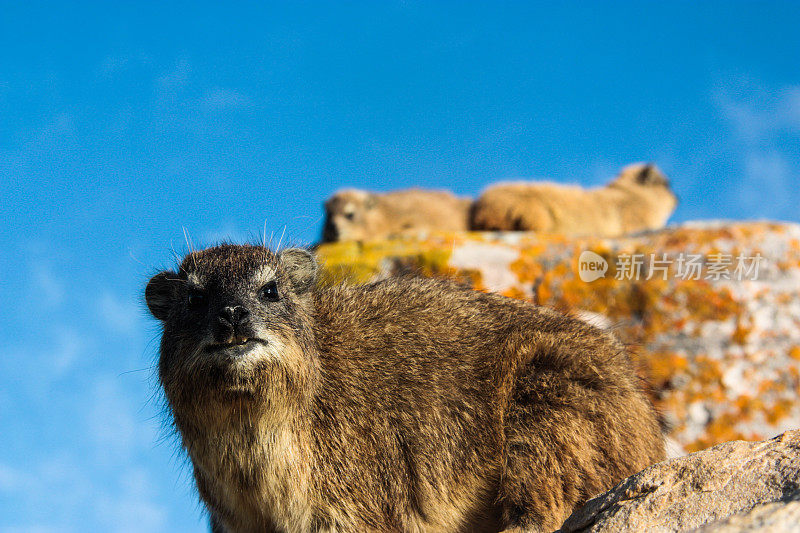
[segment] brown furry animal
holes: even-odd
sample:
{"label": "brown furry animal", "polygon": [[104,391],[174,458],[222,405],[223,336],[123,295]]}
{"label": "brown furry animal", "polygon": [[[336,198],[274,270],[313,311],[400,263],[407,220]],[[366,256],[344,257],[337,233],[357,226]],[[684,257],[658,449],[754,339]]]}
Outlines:
{"label": "brown furry animal", "polygon": [[396,278],[360,286],[317,287],[315,260],[305,249],[287,249],[277,254],[258,246],[223,245],[189,254],[176,272],[164,271],[150,279],[145,292],[149,311],[163,323],[159,376],[182,443],[192,461],[198,492],[211,514],[216,532],[384,531],[399,532],[548,531],[558,527],[577,505],[665,456],[655,412],[643,394],[626,350],[609,334],[574,318],[499,295],[482,293],[438,279]]}
{"label": "brown furry animal", "polygon": [[667,179],[655,165],[635,164],[627,167],[610,183],[603,187],[588,190],[577,186],[566,186],[547,182],[535,183],[526,182],[497,184],[487,189],[473,205],[471,213],[471,229],[497,231],[531,231],[557,233],[568,235],[592,235],[608,237],[615,237],[639,231],[662,228],[677,205],[677,198],[671,190]]}
{"label": "brown furry animal", "polygon": [[471,200],[457,197],[446,191],[411,189],[379,194],[353,189],[338,192],[325,202],[326,219],[323,231],[323,242],[378,240],[400,235],[425,231],[466,231]]}

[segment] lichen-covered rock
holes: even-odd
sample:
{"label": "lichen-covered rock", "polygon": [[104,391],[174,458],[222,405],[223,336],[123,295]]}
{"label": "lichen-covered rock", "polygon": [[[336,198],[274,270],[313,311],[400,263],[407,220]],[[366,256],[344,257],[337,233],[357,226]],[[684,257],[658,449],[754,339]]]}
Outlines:
{"label": "lichen-covered rock", "polygon": [[765,442],[728,442],[688,456],[670,460],[650,467],[628,478],[609,491],[589,501],[565,522],[560,531],[564,533],[581,532],[604,533],[609,532],[671,532],[695,530],[704,532],[775,531],[800,531],[800,431],[791,431]]}
{"label": "lichen-covered rock", "polygon": [[653,398],[672,428],[670,436],[689,452],[734,439],[760,440],[800,425],[800,225],[762,222],[711,222],[686,224],[654,232],[616,239],[579,238],[527,233],[479,233],[433,234],[417,238],[366,243],[340,243],[320,246],[318,252],[326,278],[362,282],[405,271],[455,278],[480,290],[490,290],[560,309],[614,329],[633,348],[644,376],[653,385]]}

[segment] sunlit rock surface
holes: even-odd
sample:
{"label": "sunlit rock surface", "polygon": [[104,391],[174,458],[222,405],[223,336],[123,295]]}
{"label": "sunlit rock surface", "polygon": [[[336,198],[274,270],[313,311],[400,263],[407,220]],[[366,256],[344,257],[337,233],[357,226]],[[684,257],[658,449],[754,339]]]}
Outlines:
{"label": "sunlit rock surface", "polygon": [[703,531],[708,532],[733,532],[752,531],[776,533],[800,531],[800,431],[791,431],[764,442],[728,442],[700,452],[654,465],[628,478],[607,492],[594,498],[568,518],[560,530],[564,533],[590,532],[599,533]]}
{"label": "sunlit rock surface", "polygon": [[617,239],[577,238],[526,233],[488,233],[434,234],[412,239],[359,243],[337,243],[320,246],[318,253],[326,279],[363,282],[407,271],[453,278],[476,287],[558,308],[615,331],[634,350],[642,373],[653,386],[653,399],[671,426],[671,437],[689,452],[736,439],[761,440],[800,425],[800,225],[763,222],[703,222],[672,227],[656,232]]}

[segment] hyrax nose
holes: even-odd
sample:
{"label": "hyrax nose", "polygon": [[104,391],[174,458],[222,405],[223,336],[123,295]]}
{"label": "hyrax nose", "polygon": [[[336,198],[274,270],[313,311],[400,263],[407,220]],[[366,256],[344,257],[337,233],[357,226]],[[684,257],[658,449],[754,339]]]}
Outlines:
{"label": "hyrax nose", "polygon": [[250,312],[244,307],[240,305],[226,306],[219,310],[216,323],[213,328],[215,341],[220,342],[231,342],[232,339],[238,336],[249,336],[246,325],[248,324]]}
{"label": "hyrax nose", "polygon": [[221,322],[226,323],[230,326],[235,328],[237,326],[246,323],[249,319],[250,312],[244,307],[240,305],[233,306],[226,306],[221,309],[218,316]]}
{"label": "hyrax nose", "polygon": [[217,317],[221,326],[225,329],[237,329],[237,327],[247,323],[250,318],[250,312],[244,306],[238,305],[231,305],[221,308]]}
{"label": "hyrax nose", "polygon": [[326,241],[334,241],[338,240],[339,236],[339,232],[337,227],[331,220],[327,220],[324,226],[323,231],[323,236]]}

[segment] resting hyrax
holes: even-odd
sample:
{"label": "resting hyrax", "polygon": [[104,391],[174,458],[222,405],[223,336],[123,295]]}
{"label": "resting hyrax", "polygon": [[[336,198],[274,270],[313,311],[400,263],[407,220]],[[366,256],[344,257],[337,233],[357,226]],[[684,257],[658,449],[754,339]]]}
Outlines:
{"label": "resting hyrax", "polygon": [[396,191],[383,194],[376,194],[361,190],[349,189],[338,192],[326,201],[325,206],[326,217],[323,233],[323,242],[377,240],[399,235],[418,233],[422,231],[466,231],[471,200],[455,196],[445,191],[414,189]]}
{"label": "resting hyrax", "polygon": [[189,254],[177,270],[158,273],[147,285],[146,300],[152,314],[163,322],[159,375],[182,443],[192,461],[197,486],[217,531],[239,532],[378,531],[408,532],[539,531],[556,529],[575,506],[664,457],[663,442],[653,408],[643,394],[625,348],[610,335],[583,322],[531,304],[433,279],[395,278],[359,286],[317,287],[315,261],[305,249],[287,249],[277,254],[258,246],[223,245]]}
{"label": "resting hyrax", "polygon": [[471,229],[501,231],[506,230],[548,232],[570,235],[591,235],[614,237],[640,231],[662,228],[677,205],[677,199],[666,178],[655,165],[635,164],[627,167],[611,182],[603,187],[588,190],[577,186],[567,186],[545,182],[536,183],[524,182],[499,184],[488,188],[473,205],[471,216]]}

